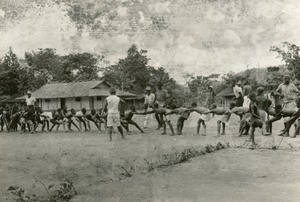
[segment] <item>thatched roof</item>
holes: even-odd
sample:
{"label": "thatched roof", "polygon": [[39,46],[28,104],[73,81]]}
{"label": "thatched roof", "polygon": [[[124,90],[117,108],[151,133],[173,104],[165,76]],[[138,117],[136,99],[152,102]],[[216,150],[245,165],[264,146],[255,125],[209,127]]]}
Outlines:
{"label": "thatched roof", "polygon": [[[109,86],[106,82],[102,81],[88,81],[84,82],[79,82],[63,83],[59,83],[47,84],[43,86],[39,89],[33,92],[32,91],[32,96],[38,99],[64,98],[73,97],[99,96],[106,96],[110,95],[109,90]],[[123,97],[133,97],[137,95],[131,93],[119,90],[117,90],[117,95]],[[23,96],[17,99],[25,99],[25,94],[24,96]],[[100,84],[104,84],[103,86],[99,87]]]}

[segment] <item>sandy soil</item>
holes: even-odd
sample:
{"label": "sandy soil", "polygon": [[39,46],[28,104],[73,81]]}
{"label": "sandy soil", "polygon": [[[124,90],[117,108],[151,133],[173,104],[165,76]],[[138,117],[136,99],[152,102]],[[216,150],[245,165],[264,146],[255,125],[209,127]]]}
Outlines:
{"label": "sandy soil", "polygon": [[[0,195],[1,201],[11,201],[7,191],[8,187],[13,185],[23,187],[28,194],[46,195],[45,191],[41,185],[36,183],[33,175],[47,185],[71,180],[79,193],[72,201],[97,201],[101,199],[111,201],[161,201],[165,199],[171,201],[185,199],[189,201],[207,200],[212,202],[220,197],[226,201],[235,194],[239,197],[252,196],[243,191],[239,195],[231,187],[238,188],[249,178],[248,187],[255,186],[256,180],[261,180],[262,185],[275,180],[275,176],[263,177],[257,177],[250,181],[250,171],[264,174],[266,170],[271,174],[276,172],[278,180],[282,176],[287,179],[294,179],[293,184],[288,185],[288,180],[285,185],[284,180],[277,183],[274,193],[278,192],[281,185],[285,188],[292,190],[292,185],[297,186],[298,181],[293,172],[298,165],[300,142],[298,137],[294,139],[278,137],[274,135],[270,137],[262,137],[258,132],[257,141],[261,147],[270,147],[274,145],[280,145],[280,149],[297,150],[286,155],[281,154],[278,150],[274,152],[265,150],[253,151],[249,154],[244,150],[223,150],[215,154],[204,156],[190,163],[201,162],[205,168],[199,173],[192,169],[202,165],[186,163],[178,166],[186,166],[187,172],[176,171],[176,166],[148,173],[145,159],[156,161],[161,161],[158,157],[173,150],[175,148],[179,150],[188,147],[202,148],[208,144],[215,144],[220,141],[229,142],[233,147],[241,144],[247,137],[240,138],[236,137],[237,125],[235,116],[227,127],[227,135],[219,138],[215,137],[217,116],[208,123],[207,136],[201,136],[195,135],[195,127],[197,115],[193,114],[186,124],[184,135],[171,137],[167,135],[160,135],[161,131],[155,130],[156,124],[152,122],[144,135],[131,126],[132,134],[127,136],[125,141],[121,139],[119,134],[114,134],[113,142],[109,142],[107,134],[96,131],[67,133],[62,132],[52,133],[22,134],[18,133],[0,133]],[[265,186],[248,201],[256,200],[260,198],[264,199],[268,195],[261,194],[267,192],[273,195],[267,186]],[[130,178],[124,177],[124,168],[134,175]],[[142,126],[143,117],[135,116],[135,120]],[[277,123],[274,130],[278,131],[283,123]],[[171,182],[166,184],[162,176],[170,176],[166,180]],[[290,201],[294,200],[296,196],[286,192],[292,197]],[[184,179],[190,179],[193,183],[187,183]],[[211,173],[214,169],[223,171]],[[177,118],[174,116],[173,121],[174,126]],[[219,190],[212,195],[213,189]],[[227,170],[237,170],[237,172],[231,172]],[[284,170],[290,171],[283,175]],[[165,186],[169,187],[164,193]],[[252,161],[248,160],[249,156]]]}

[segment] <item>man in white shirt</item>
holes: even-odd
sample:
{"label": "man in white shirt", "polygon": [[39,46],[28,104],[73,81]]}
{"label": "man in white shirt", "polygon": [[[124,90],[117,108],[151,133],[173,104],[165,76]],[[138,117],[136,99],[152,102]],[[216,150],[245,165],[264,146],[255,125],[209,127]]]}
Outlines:
{"label": "man in white shirt", "polygon": [[[155,96],[152,92],[151,94],[151,88],[149,85],[146,89],[146,92],[144,106],[145,112],[150,111],[154,110],[153,109],[153,105],[155,100]],[[152,116],[152,114],[146,114],[144,123],[144,127],[146,130],[148,123],[149,120]]]}
{"label": "man in white shirt", "polygon": [[109,92],[110,92],[111,95],[106,98],[104,106],[104,111],[107,112],[107,124],[110,140],[111,142],[112,140],[112,136],[113,126],[116,125],[122,137],[122,139],[124,139],[123,130],[121,126],[120,119],[120,107],[121,109],[120,101],[121,101],[119,97],[117,96],[116,95],[116,91],[114,88],[110,88]]}
{"label": "man in white shirt", "polygon": [[34,105],[36,101],[36,99],[30,95],[32,95],[32,92],[30,91],[27,92],[26,103],[28,107],[31,106],[29,107],[34,107]]}
{"label": "man in white shirt", "polygon": [[[29,91],[28,90],[26,99],[26,103],[28,110],[28,118],[34,123],[35,107],[35,105],[36,99],[30,95],[32,95],[32,93],[33,92]],[[34,131],[35,130],[30,131],[33,133]]]}

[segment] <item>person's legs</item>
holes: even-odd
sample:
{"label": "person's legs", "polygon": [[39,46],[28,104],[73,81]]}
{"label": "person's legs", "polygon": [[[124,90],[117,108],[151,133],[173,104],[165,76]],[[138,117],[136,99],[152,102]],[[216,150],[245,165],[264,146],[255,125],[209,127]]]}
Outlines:
{"label": "person's legs", "polygon": [[157,130],[159,130],[161,128],[163,123],[161,122],[163,122],[160,118],[159,114],[155,113],[155,117],[158,123],[158,127]]}
{"label": "person's legs", "polygon": [[200,130],[202,122],[205,122],[200,118],[199,117],[197,124],[197,135],[201,134],[200,133]]}
{"label": "person's legs", "polygon": [[248,123],[247,121],[243,119],[240,124],[240,128],[239,135],[237,136],[242,136],[244,131],[248,130],[247,129]]}
{"label": "person's legs", "polygon": [[165,121],[162,121],[163,131],[162,135],[163,133],[163,135],[166,134],[166,125]]}
{"label": "person's legs", "polygon": [[70,125],[72,124],[79,130],[77,131],[82,131],[80,129],[74,121],[74,120],[71,119],[70,121]]}
{"label": "person's legs", "polygon": [[206,124],[204,120],[202,123],[204,131],[202,135],[205,136],[206,136]]}
{"label": "person's legs", "polygon": [[133,125],[139,130],[140,130],[141,133],[145,133],[144,132],[139,126],[137,123],[131,120],[127,122],[129,123],[127,124],[132,124]]}
{"label": "person's legs", "polygon": [[186,119],[182,118],[182,120],[179,130],[180,134],[182,134],[183,126],[184,128],[184,123]]}
{"label": "person's legs", "polygon": [[80,130],[81,132],[82,130],[82,123],[80,119],[78,118],[80,117],[77,117],[75,118],[78,123]]}
{"label": "person's legs", "polygon": [[167,123],[172,133],[172,135],[175,135],[173,127],[170,120],[168,120]]}
{"label": "person's legs", "polygon": [[110,141],[112,141],[112,128],[114,127],[110,126],[109,125],[108,130]]}
{"label": "person's legs", "polygon": [[31,133],[35,133],[35,131],[34,127],[35,127],[33,122],[31,121],[33,120],[28,120],[27,122],[29,129]]}
{"label": "person's legs", "polygon": [[88,131],[86,122],[84,118],[80,117],[79,118],[82,123],[83,123],[85,131]]}
{"label": "person's legs", "polygon": [[124,121],[121,121],[121,125],[124,129],[125,127],[126,132],[129,133],[130,133],[128,125],[128,123]]}
{"label": "person's legs", "polygon": [[[158,115],[160,116],[160,121],[163,122],[164,118],[164,115],[162,114]],[[161,124],[162,124],[163,123],[161,123]]]}
{"label": "person's legs", "polygon": [[59,120],[57,123],[56,132],[57,132],[61,124]]}
{"label": "person's legs", "polygon": [[255,144],[254,136],[255,128],[252,124],[250,127],[250,140],[252,144]]}
{"label": "person's legs", "polygon": [[222,131],[221,135],[225,135],[225,123],[222,122]]}
{"label": "person's legs", "polygon": [[93,122],[97,129],[99,130],[99,125],[95,119],[92,119],[91,122]]}
{"label": "person's legs", "polygon": [[[149,127],[148,126],[149,119],[151,118],[152,114],[146,114],[143,126],[145,128]],[[147,111],[151,110],[149,108],[148,107]]]}
{"label": "person's legs", "polygon": [[123,140],[124,138],[123,130],[121,126],[117,126],[117,128],[120,133],[122,137]]}
{"label": "person's legs", "polygon": [[183,122],[185,120],[181,117],[179,117],[177,121],[177,135],[181,135],[182,134],[181,130],[182,132]]}
{"label": "person's legs", "polygon": [[293,136],[290,137],[295,138],[298,134],[299,136],[300,130],[300,119],[298,119],[296,128],[294,133]]}
{"label": "person's legs", "polygon": [[221,122],[219,119],[217,122],[217,135],[220,136],[221,132],[220,134],[221,130]]}
{"label": "person's legs", "polygon": [[83,118],[83,119],[87,126],[87,130],[91,131],[90,120],[86,118]]}
{"label": "person's legs", "polygon": [[55,125],[57,125],[57,122],[55,121],[51,121],[52,125],[53,124],[51,128],[50,127],[50,131],[51,133]]}

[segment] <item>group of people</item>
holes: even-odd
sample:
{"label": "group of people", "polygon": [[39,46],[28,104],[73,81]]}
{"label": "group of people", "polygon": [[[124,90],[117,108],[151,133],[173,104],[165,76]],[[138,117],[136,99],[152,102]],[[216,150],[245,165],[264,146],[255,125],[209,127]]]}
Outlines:
{"label": "group of people", "polygon": [[[199,106],[194,102],[185,107],[167,106],[167,101],[169,98],[167,91],[162,88],[164,84],[158,84],[156,91],[152,93],[152,89],[149,85],[146,89],[144,107],[144,111],[139,111],[133,106],[126,113],[122,107],[123,100],[117,96],[115,88],[110,88],[110,94],[105,101],[104,108],[97,111],[93,108],[89,112],[84,108],[77,112],[73,109],[68,110],[66,107],[49,112],[44,112],[39,108],[34,106],[36,101],[29,90],[26,100],[27,108],[23,111],[19,111],[15,106],[9,111],[6,107],[0,109],[1,132],[5,125],[8,132],[16,129],[19,124],[22,132],[29,131],[34,133],[40,123],[43,132],[47,126],[47,131],[52,131],[54,127],[58,130],[61,125],[66,132],[72,131],[72,125],[79,131],[86,131],[91,130],[91,122],[101,131],[101,124],[108,130],[110,140],[112,140],[113,127],[116,126],[123,139],[124,137],[123,128],[129,133],[129,125],[134,125],[142,134],[148,127],[150,119],[154,113],[158,125],[158,129],[163,128],[163,134],[166,134],[166,127],[169,126],[172,135],[176,135],[170,117],[173,114],[178,114],[176,134],[181,135],[185,122],[193,111],[200,114],[197,124],[196,131],[199,135],[201,126],[205,129],[202,135],[206,136],[206,123],[215,115],[221,115],[217,120],[217,132],[218,136],[225,135],[226,124],[229,120],[232,114],[237,114],[240,118],[239,136],[250,134],[250,141],[255,145],[254,136],[255,128],[261,128],[263,136],[272,134],[272,123],[284,117],[284,129],[280,135],[295,137],[300,130],[299,123],[293,136],[289,134],[290,127],[300,116],[298,109],[300,102],[296,99],[299,92],[295,85],[291,83],[291,79],[289,75],[284,75],[284,81],[275,92],[272,88],[266,95],[263,87],[258,87],[255,92],[247,82],[242,89],[242,84],[239,80],[233,88],[234,98],[235,101],[231,103],[228,109],[223,106],[219,108],[215,102],[215,94],[212,86],[209,86],[209,95],[205,106]],[[132,119],[135,114],[140,115],[145,115],[143,125],[143,129]]]}

